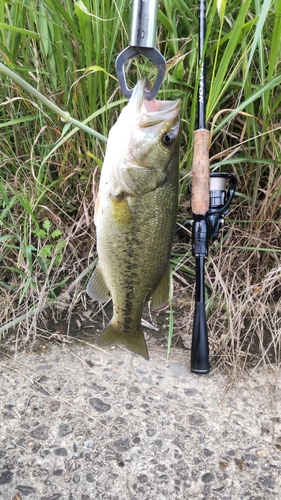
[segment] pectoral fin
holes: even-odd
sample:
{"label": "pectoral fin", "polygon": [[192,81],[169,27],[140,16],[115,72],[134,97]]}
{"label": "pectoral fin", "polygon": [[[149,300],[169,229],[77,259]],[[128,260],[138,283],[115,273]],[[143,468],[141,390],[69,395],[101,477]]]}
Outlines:
{"label": "pectoral fin", "polygon": [[152,311],[156,310],[162,307],[167,303],[169,295],[170,272],[170,267],[169,264],[163,274],[161,279],[154,291],[152,295],[152,299],[151,306]]}
{"label": "pectoral fin", "polygon": [[134,226],[134,220],[127,200],[123,191],[118,195],[110,195],[111,203],[112,214],[116,225],[120,230],[131,230]]}
{"label": "pectoral fin", "polygon": [[99,266],[100,265],[97,265],[87,285],[86,291],[90,298],[97,301],[102,302],[103,302],[107,301],[109,297],[109,293],[110,293],[105,281],[102,271]]}

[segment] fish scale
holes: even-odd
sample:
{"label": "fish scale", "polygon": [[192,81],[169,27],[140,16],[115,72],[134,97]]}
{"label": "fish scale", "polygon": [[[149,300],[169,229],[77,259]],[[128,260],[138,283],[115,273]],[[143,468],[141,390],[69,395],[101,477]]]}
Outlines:
{"label": "fish scale", "polygon": [[[98,341],[99,346],[121,344],[148,360],[148,353],[141,325],[141,318],[145,304],[152,296],[152,307],[158,308],[167,302],[169,287],[169,261],[176,220],[178,201],[179,153],[180,133],[180,101],[160,101],[150,102],[148,111],[143,97],[144,83],[139,81],[129,102],[122,111],[116,123],[110,131],[106,154],[102,170],[98,197],[95,208],[95,220],[97,236],[98,265],[88,283],[87,292],[94,300],[105,301],[110,293],[113,303],[113,317],[102,333]],[[165,145],[165,135],[169,134],[170,144]]]}

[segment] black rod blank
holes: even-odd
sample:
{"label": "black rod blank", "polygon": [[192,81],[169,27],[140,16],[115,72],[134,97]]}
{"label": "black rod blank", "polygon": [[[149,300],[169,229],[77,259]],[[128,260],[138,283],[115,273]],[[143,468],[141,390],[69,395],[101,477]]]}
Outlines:
{"label": "black rod blank", "polygon": [[204,49],[206,30],[206,7],[205,0],[200,0],[199,11],[199,60],[200,74],[199,78],[198,99],[198,129],[205,129],[206,111],[206,60],[204,56]]}

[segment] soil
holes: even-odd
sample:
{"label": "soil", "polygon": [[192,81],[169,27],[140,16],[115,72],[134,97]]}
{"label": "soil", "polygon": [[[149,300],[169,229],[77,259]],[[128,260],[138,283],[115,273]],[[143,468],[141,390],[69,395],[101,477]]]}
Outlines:
{"label": "soil", "polygon": [[281,401],[280,374],[275,365],[259,367],[248,373],[244,372],[236,381],[214,368],[209,375],[200,377],[190,373],[189,350],[172,346],[169,367],[166,362],[166,348],[163,344],[163,332],[167,330],[166,312],[162,312],[161,332],[148,331],[149,363],[120,348],[101,350],[94,346],[93,339],[81,312],[75,319],[77,330],[70,324],[70,337],[66,335],[66,322],[58,322],[53,331],[51,341],[43,328],[39,329],[36,341],[15,352],[15,337],[9,336],[1,342],[0,363],[1,380],[0,395],[1,414],[0,467],[0,499],[7,500],[127,500],[195,499],[248,500],[277,499],[281,497]]}

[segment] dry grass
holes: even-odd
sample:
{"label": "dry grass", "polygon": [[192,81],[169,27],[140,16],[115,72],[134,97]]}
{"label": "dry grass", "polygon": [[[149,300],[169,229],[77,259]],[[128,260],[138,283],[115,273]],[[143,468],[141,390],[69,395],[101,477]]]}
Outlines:
{"label": "dry grass", "polygon": [[[227,223],[220,240],[210,247],[206,269],[206,306],[211,360],[212,364],[224,369],[234,377],[246,368],[257,367],[262,363],[279,366],[281,353],[281,281],[280,248],[277,244],[280,237],[280,225],[271,220],[260,226],[260,233],[252,234],[250,223],[239,227],[237,223]],[[175,321],[174,340],[182,338],[185,346],[190,349],[192,333],[195,283],[193,279],[188,279],[186,274],[177,269],[175,273]],[[181,267],[184,263],[192,273],[194,269],[193,259],[189,251],[181,261]],[[271,242],[272,250],[266,251],[258,249],[267,247]],[[276,247],[278,253],[274,253],[274,242]],[[175,248],[183,248],[178,243]]]}

